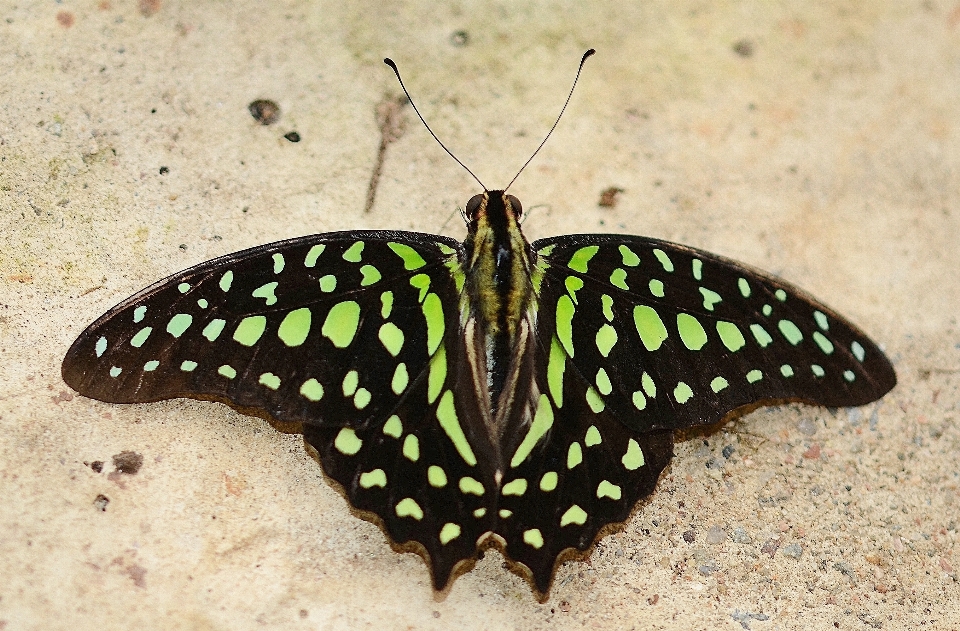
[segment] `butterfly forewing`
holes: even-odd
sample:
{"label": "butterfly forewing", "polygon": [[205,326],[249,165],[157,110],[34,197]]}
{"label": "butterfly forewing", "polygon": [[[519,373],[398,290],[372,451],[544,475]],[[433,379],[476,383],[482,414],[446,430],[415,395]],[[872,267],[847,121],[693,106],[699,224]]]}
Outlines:
{"label": "butterfly forewing", "polygon": [[746,405],[779,400],[794,400],[829,406],[853,406],[875,400],[891,389],[896,381],[893,368],[879,349],[856,327],[793,286],[715,255],[660,240],[618,235],[576,235],[545,239],[532,244],[541,255],[540,318],[555,319],[560,344],[578,373],[593,386],[594,392],[623,424],[637,431],[680,428],[717,422],[733,410]]}

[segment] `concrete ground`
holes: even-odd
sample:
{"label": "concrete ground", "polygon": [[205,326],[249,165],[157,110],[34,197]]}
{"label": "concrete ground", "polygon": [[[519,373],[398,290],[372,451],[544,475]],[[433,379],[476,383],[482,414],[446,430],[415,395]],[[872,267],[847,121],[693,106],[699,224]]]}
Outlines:
{"label": "concrete ground", "polygon": [[[0,3],[0,492],[0,629],[612,629],[960,629],[960,490],[958,400],[960,381],[960,3],[954,0],[800,2],[730,1],[353,3],[26,0]],[[435,598],[420,557],[392,552],[379,528],[355,517],[304,450],[300,439],[218,404],[179,400],[147,405],[108,405],[74,394],[59,378],[63,354],[86,325],[122,298],[168,274],[220,254],[296,235],[357,228],[393,228],[464,235],[456,210],[478,188],[440,149],[405,108],[401,138],[386,148],[374,205],[363,211],[382,136],[375,112],[399,94],[395,79],[380,58],[393,56],[435,130],[490,187],[505,183],[539,143],[565,96],[581,53],[596,48],[565,118],[542,153],[511,190],[529,211],[528,238],[589,230],[662,236],[744,261],[794,281],[854,320],[887,350],[901,381],[880,403],[837,411],[795,405],[759,410],[720,430],[685,437],[656,491],[619,533],[603,539],[590,559],[561,566],[549,602],[538,604],[524,581],[502,569],[502,557],[491,552],[442,599]],[[258,125],[246,108],[258,97],[277,101],[281,118],[271,126]],[[603,191],[621,187],[614,207],[599,206]]]}

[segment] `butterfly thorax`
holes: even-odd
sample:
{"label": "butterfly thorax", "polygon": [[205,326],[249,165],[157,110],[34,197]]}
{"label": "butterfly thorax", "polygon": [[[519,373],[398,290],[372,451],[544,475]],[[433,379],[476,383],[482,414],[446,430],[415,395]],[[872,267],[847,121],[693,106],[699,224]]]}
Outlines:
{"label": "butterfly thorax", "polygon": [[522,211],[518,199],[501,191],[488,191],[471,199],[467,206],[469,221],[467,238],[464,244],[466,252],[466,288],[472,306],[467,326],[474,328],[475,349],[482,359],[474,369],[478,379],[485,381],[486,399],[491,403],[491,418],[496,419],[498,410],[510,404],[503,396],[516,378],[518,349],[524,345],[529,332],[524,322],[532,294],[530,279],[531,261],[530,246],[522,234],[518,221]]}

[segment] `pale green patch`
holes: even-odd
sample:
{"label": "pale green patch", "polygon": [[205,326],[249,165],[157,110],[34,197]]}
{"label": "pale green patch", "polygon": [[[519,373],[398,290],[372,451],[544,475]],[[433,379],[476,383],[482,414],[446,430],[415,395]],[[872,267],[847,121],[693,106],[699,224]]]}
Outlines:
{"label": "pale green patch", "polygon": [[763,379],[763,372],[757,369],[754,369],[749,371],[746,375],[746,380],[747,378],[748,383],[754,383]]}
{"label": "pale green patch", "polygon": [[561,516],[560,525],[562,527],[571,524],[575,524],[581,526],[585,524],[588,515],[582,508],[575,504],[574,504]]}
{"label": "pale green patch", "polygon": [[831,341],[818,331],[814,332],[812,337],[823,353],[830,355],[834,350],[834,346]]}
{"label": "pale green patch", "polygon": [[186,360],[181,363],[180,370],[186,372],[192,372],[199,365],[195,362],[190,360]]}
{"label": "pale green patch", "polygon": [[587,390],[585,397],[587,403],[593,412],[598,414],[605,409],[605,403],[595,388],[591,386]]}
{"label": "pale green patch", "polygon": [[564,284],[568,294],[575,304],[578,304],[578,299],[576,293],[583,288],[584,284],[583,280],[576,276],[571,275],[565,279]]}
{"label": "pale green patch", "polygon": [[402,434],[403,429],[401,419],[396,415],[392,415],[387,420],[384,425],[382,430],[384,434],[392,437],[398,440]]}
{"label": "pale green patch", "polygon": [[741,349],[746,343],[744,336],[739,329],[736,324],[725,321],[718,321],[716,324],[716,329],[725,347],[731,352],[735,352]]}
{"label": "pale green patch", "polygon": [[358,241],[353,244],[343,253],[342,258],[348,262],[357,263],[361,261],[362,252],[364,248],[364,242]]}
{"label": "pale green patch", "polygon": [[775,292],[775,296],[779,301],[783,302],[786,300],[787,296],[786,292],[782,289],[777,289]]}
{"label": "pale green patch", "polygon": [[567,461],[567,465],[568,469],[572,469],[582,463],[583,459],[582,448],[579,442],[574,441],[568,448]]}
{"label": "pale green patch", "polygon": [[387,291],[381,294],[381,318],[386,319],[391,315],[394,299],[393,291]]}
{"label": "pale green patch", "polygon": [[554,413],[546,394],[541,393],[533,421],[530,426],[527,433],[512,458],[510,464],[512,468],[521,464],[529,455],[533,449],[540,440],[552,427],[554,420]]}
{"label": "pale green patch", "polygon": [[285,266],[285,259],[281,253],[275,253],[272,255],[273,263],[273,270],[274,274],[278,274],[282,272]]}
{"label": "pale green patch", "polygon": [[471,466],[476,466],[477,460],[464,434],[455,410],[453,395],[448,389],[441,397],[436,413],[437,418],[442,428],[454,445],[463,460]]}
{"label": "pale green patch", "polygon": [[648,286],[649,290],[652,295],[658,298],[663,298],[665,295],[664,285],[663,282],[657,279],[650,279]]}
{"label": "pale green patch", "polygon": [[323,276],[319,279],[319,283],[321,291],[327,293],[333,292],[336,288],[337,284],[337,279],[335,275],[331,274],[328,274]]}
{"label": "pale green patch", "polygon": [[211,342],[216,340],[224,329],[226,322],[222,319],[214,319],[208,323],[202,332],[202,335]]}
{"label": "pale green patch", "polygon": [[635,325],[638,332],[645,347],[649,351],[657,351],[668,336],[667,329],[656,310],[646,305],[639,305],[634,308],[634,315]]}
{"label": "pale green patch", "polygon": [[359,375],[357,370],[351,370],[346,373],[342,382],[342,392],[345,397],[351,397],[356,393],[359,383]]}
{"label": "pale green patch", "polygon": [[791,377],[795,375],[793,368],[789,364],[785,364],[780,367],[781,374],[785,377]]}
{"label": "pale green patch", "polygon": [[709,311],[714,311],[714,305],[722,301],[722,297],[717,293],[709,289],[703,287],[699,287],[699,291],[703,297],[703,307]]}
{"label": "pale green patch", "polygon": [[443,243],[438,242],[435,244],[442,254],[449,256],[455,253],[456,251],[455,249]]}
{"label": "pale green patch", "polygon": [[666,272],[671,273],[674,271],[674,266],[672,262],[668,256],[663,250],[655,248],[653,251],[654,254],[663,267]]}
{"label": "pale green patch", "polygon": [[707,336],[703,327],[697,318],[687,313],[679,313],[676,318],[679,335],[686,348],[692,351],[699,351],[707,342]]}
{"label": "pale green patch", "polygon": [[604,324],[599,330],[596,335],[596,344],[599,351],[603,357],[608,357],[612,349],[618,341],[618,335],[615,328],[609,324]]}
{"label": "pale green patch", "polygon": [[630,289],[626,282],[627,274],[623,268],[615,268],[609,279],[611,284],[623,290],[628,291]]}
{"label": "pale green patch", "polygon": [[814,375],[819,378],[825,376],[825,371],[820,365],[814,364],[810,366]]}
{"label": "pale green patch", "polygon": [[641,377],[641,385],[644,391],[648,397],[652,398],[656,398],[656,385],[654,381],[650,375],[646,372],[644,372]]}
{"label": "pale green patch", "polygon": [[762,308],[762,313],[764,316],[769,317],[772,313],[773,310],[770,304],[764,304]]}
{"label": "pale green patch", "polygon": [[825,331],[829,329],[829,323],[826,315],[818,310],[816,310],[813,315],[816,322],[819,328]]}
{"label": "pale green patch", "polygon": [[718,393],[729,386],[728,382],[724,377],[717,376],[711,381],[710,385],[711,389],[714,393]]}
{"label": "pale green patch", "polygon": [[404,335],[401,329],[391,322],[386,322],[379,328],[378,337],[384,347],[392,356],[396,357],[402,349],[404,342]]}
{"label": "pale green patch", "polygon": [[521,496],[526,492],[528,485],[527,479],[522,478],[518,478],[504,485],[502,489],[502,495],[517,496]]}
{"label": "pale green patch", "polygon": [[600,393],[605,396],[610,394],[612,391],[612,384],[604,368],[600,368],[595,378],[595,382]]}
{"label": "pale green patch", "polygon": [[364,388],[359,388],[354,396],[354,405],[358,410],[362,410],[368,405],[371,400],[372,395],[369,391]]}
{"label": "pale green patch", "polygon": [[419,291],[418,301],[422,303],[424,300],[431,283],[431,277],[423,273],[412,276],[409,280],[410,285],[418,289]]}
{"label": "pale green patch", "polygon": [[396,395],[400,395],[406,388],[409,382],[409,375],[405,363],[401,362],[397,366],[391,381],[391,389]]}
{"label": "pale green patch", "polygon": [[694,258],[696,259],[692,259],[692,273],[694,278],[698,281],[702,281],[702,260]]}
{"label": "pale green patch", "polygon": [[536,549],[540,549],[544,544],[544,539],[539,529],[530,529],[523,532],[523,541],[527,544]]}
{"label": "pale green patch", "polygon": [[404,440],[402,448],[402,454],[408,459],[413,462],[417,462],[420,456],[419,441],[418,437],[413,434],[408,434]]}
{"label": "pale green patch", "polygon": [[482,484],[472,477],[467,476],[461,478],[458,485],[461,492],[465,494],[471,494],[481,496],[484,494],[485,490]]}
{"label": "pale green patch", "polygon": [[367,264],[362,266],[360,270],[363,276],[360,285],[363,286],[368,286],[380,281],[382,278],[380,271],[372,265]]}
{"label": "pale green patch", "polygon": [[632,397],[632,401],[635,407],[639,410],[645,409],[646,405],[646,398],[641,390],[638,390],[633,393]]}
{"label": "pale green patch", "polygon": [[640,259],[638,255],[626,245],[619,245],[619,251],[621,255],[623,264],[630,267],[637,267],[640,263]]}
{"label": "pale green patch", "polygon": [[844,379],[848,382],[853,382],[855,378],[855,373],[852,372],[854,371],[848,370],[844,370],[843,375]]}
{"label": "pale green patch", "polygon": [[135,308],[133,322],[137,323],[141,322],[144,318],[147,310],[146,306],[141,305]]}
{"label": "pale green patch", "polygon": [[229,379],[234,379],[236,376],[236,370],[232,366],[228,365],[221,365],[217,371],[220,375]]}
{"label": "pale green patch", "polygon": [[371,471],[362,473],[359,479],[359,485],[363,488],[367,489],[377,486],[375,487],[385,488],[387,483],[387,477],[384,471],[378,468]]}
{"label": "pale green patch", "polygon": [[586,432],[585,436],[584,443],[587,447],[595,446],[602,443],[602,438],[600,433],[598,429],[595,425],[591,425]]}
{"label": "pale green patch", "polygon": [[427,475],[428,481],[430,485],[436,488],[442,488],[446,486],[448,482],[446,474],[442,468],[436,465],[432,465],[428,468]]}
{"label": "pale green patch", "polygon": [[766,330],[760,324],[750,324],[750,330],[759,345],[764,348],[773,342],[772,338]]}
{"label": "pale green patch", "polygon": [[304,260],[304,266],[308,268],[314,268],[320,255],[325,250],[325,244],[318,244],[311,247]]}
{"label": "pale green patch", "polygon": [[542,477],[539,484],[540,490],[544,492],[551,492],[557,488],[558,482],[558,474],[554,471],[547,471]]}
{"label": "pale green patch", "polygon": [[568,264],[569,268],[581,273],[587,273],[589,261],[596,255],[599,249],[599,246],[594,245],[592,246],[586,246],[579,249],[572,256]]}
{"label": "pale green patch", "polygon": [[395,510],[398,517],[410,517],[418,521],[422,520],[423,516],[423,511],[417,502],[413,499],[408,497],[403,499],[396,505]]}
{"label": "pale green patch", "polygon": [[693,397],[693,392],[689,385],[681,381],[675,388],[673,394],[676,401],[681,404],[684,404]]}
{"label": "pale green patch", "polygon": [[863,362],[865,355],[865,351],[862,345],[857,341],[853,341],[851,344],[851,350],[854,355],[859,362]]}
{"label": "pale green patch", "polygon": [[111,377],[115,378],[121,374],[122,370],[120,367],[114,366],[110,369],[109,373]]}
{"label": "pale green patch", "polygon": [[738,287],[741,294],[744,298],[748,298],[751,294],[751,289],[746,279],[742,277],[738,279]]}
{"label": "pale green patch", "polygon": [[362,440],[356,436],[355,432],[352,428],[343,427],[337,435],[334,442],[334,446],[337,450],[346,455],[354,455],[359,452],[362,446]]}
{"label": "pale green patch", "polygon": [[159,360],[152,360],[147,362],[146,362],[143,368],[144,372],[151,372],[155,370],[159,365]]}
{"label": "pale green patch", "polygon": [[498,512],[499,517],[503,519],[506,519],[512,516],[513,512],[511,510],[505,509],[500,509]]}
{"label": "pale green patch", "polygon": [[265,330],[267,320],[265,316],[249,316],[240,321],[233,335],[233,339],[244,346],[251,347],[259,340]]}
{"label": "pale green patch", "polygon": [[601,295],[602,311],[605,318],[608,322],[612,322],[614,315],[612,308],[613,304],[613,298],[606,294]]}
{"label": "pale green patch", "polygon": [[460,536],[461,532],[461,527],[457,524],[448,521],[442,528],[439,534],[439,539],[442,545],[446,545],[446,544]]}
{"label": "pale green patch", "polygon": [[551,255],[557,244],[551,244],[537,251],[538,255],[546,257]]}
{"label": "pale green patch", "polygon": [[228,292],[231,288],[234,276],[232,270],[227,270],[222,276],[219,281],[219,285],[220,289],[224,292]]}
{"label": "pale green patch", "polygon": [[596,492],[598,499],[607,498],[615,500],[620,500],[622,496],[622,490],[620,486],[613,484],[606,480],[602,480],[598,486]]}
{"label": "pale green patch", "polygon": [[183,294],[185,294],[190,288],[191,287],[189,283],[183,282],[178,285],[178,291]]}
{"label": "pale green patch", "polygon": [[445,345],[441,344],[438,350],[431,359],[429,363],[428,386],[427,396],[429,405],[433,403],[439,395],[445,382],[447,374],[447,365],[445,349]]}
{"label": "pale green patch", "polygon": [[281,379],[276,375],[267,371],[259,376],[258,382],[268,388],[273,390],[277,390],[281,383]]}
{"label": "pale green patch", "polygon": [[645,460],[644,455],[639,445],[635,439],[631,438],[628,442],[627,450],[621,460],[624,467],[628,470],[632,471],[644,466]]}
{"label": "pale green patch", "polygon": [[278,285],[278,282],[275,281],[267,283],[254,290],[251,295],[254,297],[264,299],[266,306],[271,306],[277,303],[277,298],[275,294],[275,290]]}
{"label": "pale green patch", "polygon": [[427,353],[432,356],[440,345],[444,334],[445,326],[443,307],[441,300],[435,293],[430,293],[426,297],[422,305],[422,311],[424,315],[427,327]]}
{"label": "pale green patch", "polygon": [[570,359],[574,357],[574,352],[572,326],[572,322],[575,311],[574,305],[569,296],[565,295],[558,299],[556,309],[556,335]]}
{"label": "pale green patch", "polygon": [[310,331],[312,320],[312,314],[309,308],[304,307],[290,312],[286,315],[279,326],[277,335],[284,344],[289,347],[294,347],[302,345],[305,341]]}
{"label": "pale green patch", "polygon": [[208,308],[209,304],[207,300],[203,298],[200,298],[202,299],[197,300],[197,304],[200,308],[204,309]]}
{"label": "pale green patch", "polygon": [[360,311],[358,303],[354,301],[344,301],[333,306],[328,313],[321,330],[322,335],[326,337],[338,348],[346,348],[351,344],[358,330]]}
{"label": "pale green patch", "polygon": [[778,327],[782,335],[794,346],[798,344],[802,341],[803,337],[802,333],[793,321],[783,319],[778,322]]}
{"label": "pale green patch", "polygon": [[418,269],[426,264],[425,261],[419,253],[409,246],[401,243],[388,242],[388,247],[403,260],[404,268],[408,271]]}
{"label": "pale green patch", "polygon": [[132,347],[140,348],[146,341],[150,335],[153,329],[153,327],[148,326],[141,329],[131,338],[130,343]]}
{"label": "pale green patch", "polygon": [[316,402],[322,399],[324,392],[322,385],[314,378],[310,378],[303,383],[299,391],[302,396],[311,401]]}
{"label": "pale green patch", "polygon": [[472,513],[475,518],[479,519],[485,516],[486,514],[486,509],[484,508],[479,508],[475,510]]}
{"label": "pale green patch", "polygon": [[551,346],[547,369],[547,380],[550,393],[557,408],[561,408],[563,399],[563,380],[566,364],[566,356],[562,347],[558,339],[554,337],[551,342]]}

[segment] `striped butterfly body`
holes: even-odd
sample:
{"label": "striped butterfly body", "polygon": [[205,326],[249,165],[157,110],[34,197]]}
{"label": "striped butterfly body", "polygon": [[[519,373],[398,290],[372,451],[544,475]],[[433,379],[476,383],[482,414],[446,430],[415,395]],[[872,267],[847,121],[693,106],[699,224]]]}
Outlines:
{"label": "striped butterfly body", "polygon": [[352,505],[381,525],[395,545],[424,555],[438,591],[473,565],[481,550],[494,545],[531,580],[539,598],[546,598],[558,562],[588,550],[606,527],[626,520],[637,502],[651,493],[673,453],[673,430],[716,423],[740,408],[792,400],[831,407],[860,405],[880,398],[896,384],[895,372],[878,347],[850,322],[791,285],[718,256],[656,239],[618,235],[566,235],[527,243],[520,229],[521,203],[501,191],[486,191],[467,203],[468,237],[462,244],[441,236],[407,232],[361,231],[321,234],[265,245],[212,260],[171,276],[125,300],[88,327],[68,350],[62,378],[82,395],[113,403],[149,402],[178,397],[217,400],[278,422],[298,424],[327,476],[339,485]]}

